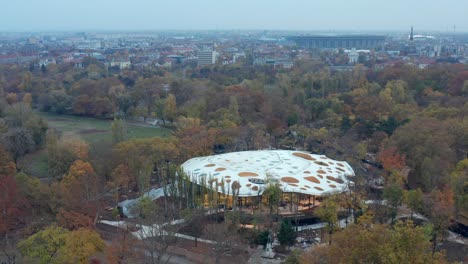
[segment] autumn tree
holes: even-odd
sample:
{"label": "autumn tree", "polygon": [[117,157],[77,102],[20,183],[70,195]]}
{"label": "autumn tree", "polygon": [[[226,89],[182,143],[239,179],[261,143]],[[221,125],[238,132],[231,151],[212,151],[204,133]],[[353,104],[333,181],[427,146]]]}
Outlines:
{"label": "autumn tree", "polygon": [[175,136],[178,138],[177,145],[183,155],[181,158],[184,159],[190,158],[196,156],[204,156],[213,154],[213,149],[217,133],[217,130],[212,128],[211,129],[201,124],[201,120],[197,118],[188,118],[182,117],[177,120],[177,130]]}
{"label": "autumn tree", "polygon": [[454,198],[452,188],[448,187],[448,186],[441,190],[437,189],[431,192],[430,197],[426,202],[426,206],[430,211],[430,219],[433,226],[432,234],[432,240],[433,244],[432,251],[434,255],[439,237],[444,235],[450,223],[454,216]]}
{"label": "autumn tree", "polygon": [[25,103],[27,105],[31,106],[32,102],[32,95],[30,93],[26,93],[25,95],[24,93],[23,99],[23,103]]}
{"label": "autumn tree", "polygon": [[447,263],[442,254],[436,254],[432,256],[429,250],[430,246],[429,238],[426,235],[423,227],[414,226],[411,221],[405,222],[398,221],[394,226],[390,227],[385,224],[372,224],[367,220],[360,219],[358,224],[353,224],[341,231],[336,233],[334,243],[328,247],[317,247],[304,253],[301,257],[301,263],[421,263]]}
{"label": "autumn tree", "polygon": [[119,190],[122,190],[126,196],[130,188],[130,180],[134,177],[130,175],[131,173],[128,165],[126,164],[120,164],[112,171],[111,175],[111,179],[108,183],[108,187],[113,191],[116,196],[116,198],[118,198]]}
{"label": "autumn tree", "polygon": [[398,153],[396,148],[394,147],[390,147],[388,148],[383,149],[377,154],[377,159],[381,162],[384,169],[389,172],[395,171],[401,171],[405,166],[405,155],[400,154]]}
{"label": "autumn tree", "polygon": [[169,162],[176,161],[180,153],[175,144],[173,138],[165,139],[154,137],[155,138],[138,139],[134,139],[119,143],[113,148],[118,160],[118,163],[128,167],[130,179],[130,186],[141,191],[146,190],[150,185],[150,180],[153,172],[156,172],[157,182],[160,183],[160,179],[164,176],[162,172],[167,168]]}
{"label": "autumn tree", "polygon": [[114,118],[113,122],[111,123],[112,137],[112,143],[115,144],[127,140],[127,133],[125,125],[123,120],[121,119]]}
{"label": "autumn tree", "polygon": [[232,195],[233,202],[232,207],[234,211],[236,210],[238,202],[239,193],[241,186],[239,182],[237,181],[233,181],[231,185]]}
{"label": "autumn tree", "polygon": [[332,242],[332,236],[334,232],[337,228],[338,216],[338,206],[335,200],[335,197],[331,196],[326,198],[325,198],[320,207],[317,208],[317,216],[327,224],[326,229],[328,230],[329,236],[329,243],[331,246]]}
{"label": "autumn tree", "polygon": [[[433,118],[418,118],[398,128],[390,138],[387,144],[396,147],[399,153],[404,154],[406,158],[406,162],[411,169],[408,180],[410,186],[418,187],[422,187],[423,191],[428,192],[445,183],[444,175],[449,175],[450,164],[454,164],[455,153],[451,147],[454,143],[454,138],[449,131],[449,123]],[[419,133],[414,133],[414,131],[419,131]]]}
{"label": "autumn tree", "polygon": [[455,202],[455,209],[458,214],[466,214],[468,211],[468,158],[465,158],[457,163],[456,168],[452,172],[450,176],[450,180],[451,186],[454,192]]}
{"label": "autumn tree", "polygon": [[92,228],[93,226],[93,219],[91,216],[78,212],[71,210],[67,210],[63,208],[60,208],[56,216],[58,223],[58,225],[65,228],[69,230],[76,230],[82,228]]}
{"label": "autumn tree", "polygon": [[94,256],[96,253],[104,251],[106,246],[104,242],[96,231],[88,229],[82,228],[75,231],[68,233],[65,237],[65,241],[64,245],[59,254],[59,259],[63,261],[63,263],[75,263],[82,264],[89,263],[90,257]]}
{"label": "autumn tree", "polygon": [[391,221],[392,225],[394,223],[398,212],[398,208],[401,204],[403,200],[404,196],[404,191],[402,187],[400,185],[396,184],[388,184],[384,189],[384,198],[386,199],[387,205],[390,209],[390,213]]}
{"label": "autumn tree", "polygon": [[70,166],[77,160],[88,160],[89,147],[87,143],[81,139],[77,137],[71,136],[65,136],[59,137],[54,130],[49,130],[47,136],[47,141],[48,167],[49,175],[55,178],[61,179],[69,170]]}
{"label": "autumn tree", "polygon": [[17,94],[15,93],[7,93],[5,97],[6,100],[8,104],[12,105],[13,104],[17,102],[18,101]]}
{"label": "autumn tree", "polygon": [[15,180],[12,175],[2,175],[0,178],[0,252],[7,258],[10,263],[14,263],[15,256],[16,256],[14,248],[14,237],[11,236],[11,230],[17,228],[19,224],[23,222],[20,217],[24,212],[23,210],[27,209],[27,203],[19,191]]}
{"label": "autumn tree", "polygon": [[33,140],[32,148],[38,147],[42,145],[44,140],[45,135],[47,128],[47,123],[39,116],[32,110],[30,106],[22,102],[8,106],[5,110],[5,119],[10,129],[23,129],[28,131],[31,136]]}
{"label": "autumn tree", "polygon": [[64,228],[53,226],[44,229],[31,236],[25,240],[21,241],[18,245],[18,247],[22,255],[35,259],[38,259],[40,264],[55,263],[62,263],[59,259],[61,250],[64,248],[66,241],[66,237],[69,232]]}
{"label": "autumn tree", "polygon": [[50,195],[49,193],[50,187],[46,184],[42,182],[39,178],[27,175],[23,172],[15,174],[15,180],[17,184],[18,188],[18,197],[23,197],[27,201],[30,206],[28,209],[30,209],[29,212],[30,216],[35,217],[41,216],[45,213],[50,212],[50,207],[49,203],[50,199]]}
{"label": "autumn tree", "polygon": [[92,166],[87,162],[77,160],[70,168],[69,172],[62,178],[60,182],[54,182],[51,186],[51,199],[49,203],[53,212],[57,214],[60,225],[64,226],[71,229],[76,229],[80,227],[87,227],[96,223],[102,206],[97,197],[99,189],[99,182]]}
{"label": "autumn tree", "polygon": [[10,152],[14,162],[18,164],[19,159],[28,153],[29,153],[35,149],[35,145],[31,131],[24,128],[13,128],[15,129],[10,129],[7,133],[3,135],[2,140],[5,146]]}
{"label": "autumn tree", "polygon": [[64,197],[64,201],[65,205],[69,208],[73,208],[80,205],[79,204],[88,202],[92,200],[96,197],[98,189],[98,181],[93,168],[90,163],[79,160],[76,160],[72,165],[69,170],[68,174],[64,176],[60,183]]}
{"label": "autumn tree", "polygon": [[424,195],[420,188],[418,188],[418,189],[406,191],[404,194],[404,201],[410,209],[411,211],[411,218],[413,218],[414,211],[415,212],[421,212],[423,208],[424,204]]}
{"label": "autumn tree", "polygon": [[37,260],[41,263],[89,263],[89,258],[98,252],[103,251],[105,247],[104,241],[100,238],[99,234],[92,230],[86,229],[80,229],[71,232],[63,228],[54,226],[50,226],[36,233],[25,240],[21,241],[18,245],[18,247],[23,256],[29,257]]}
{"label": "autumn tree", "polygon": [[172,122],[175,120],[177,113],[176,99],[174,95],[173,94],[169,94],[165,100],[163,114],[163,121],[166,120]]}
{"label": "autumn tree", "polygon": [[13,176],[16,172],[16,166],[12,159],[9,153],[1,143],[0,146],[0,178],[7,176]]}

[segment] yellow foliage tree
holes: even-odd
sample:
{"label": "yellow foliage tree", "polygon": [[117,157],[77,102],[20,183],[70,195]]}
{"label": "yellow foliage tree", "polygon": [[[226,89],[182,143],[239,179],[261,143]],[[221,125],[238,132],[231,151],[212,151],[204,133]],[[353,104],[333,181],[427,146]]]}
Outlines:
{"label": "yellow foliage tree", "polygon": [[102,252],[105,248],[105,244],[98,233],[92,230],[82,228],[75,231],[71,232],[66,236],[64,249],[63,247],[60,258],[63,262],[61,263],[75,263],[82,264],[89,263],[89,259],[98,252]]}

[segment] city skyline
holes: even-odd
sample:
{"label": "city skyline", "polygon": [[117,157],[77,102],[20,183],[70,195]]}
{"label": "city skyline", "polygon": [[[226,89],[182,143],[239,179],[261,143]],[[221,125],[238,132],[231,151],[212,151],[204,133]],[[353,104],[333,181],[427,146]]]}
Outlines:
{"label": "city skyline", "polygon": [[372,31],[408,31],[412,24],[416,31],[468,32],[468,22],[464,17],[464,10],[468,10],[468,3],[460,0],[447,0],[442,4],[438,1],[424,1],[416,0],[410,1],[396,0],[391,2],[387,1],[356,0],[352,2],[340,0],[335,0],[324,2],[316,2],[300,0],[284,1],[269,1],[263,0],[251,1],[241,0],[233,2],[208,0],[194,1],[183,0],[163,1],[135,0],[131,2],[120,0],[113,1],[109,0],[94,1],[88,0],[72,1],[45,0],[41,1],[19,0],[1,4],[4,11],[0,17],[0,31],[9,32],[21,31],[25,32],[40,31],[78,31],[121,30],[125,31],[140,30],[278,30],[315,31],[331,32],[348,30],[357,32]]}

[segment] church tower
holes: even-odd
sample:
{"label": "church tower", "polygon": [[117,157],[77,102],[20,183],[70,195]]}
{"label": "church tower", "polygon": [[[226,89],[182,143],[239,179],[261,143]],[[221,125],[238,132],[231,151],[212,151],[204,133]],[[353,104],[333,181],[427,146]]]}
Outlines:
{"label": "church tower", "polygon": [[413,32],[413,26],[411,26],[410,40],[411,41],[413,41],[413,35],[414,37]]}

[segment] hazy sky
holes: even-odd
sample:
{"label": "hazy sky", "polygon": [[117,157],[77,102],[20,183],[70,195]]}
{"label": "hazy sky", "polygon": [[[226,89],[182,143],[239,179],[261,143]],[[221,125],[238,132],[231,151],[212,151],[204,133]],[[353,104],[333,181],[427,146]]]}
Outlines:
{"label": "hazy sky", "polygon": [[468,31],[468,0],[4,0],[0,0],[0,31],[36,31],[59,30],[149,30],[172,29],[194,30],[199,29],[268,29],[291,30],[351,30],[355,31],[376,30],[408,30],[411,25],[420,30],[452,31],[455,24],[457,32]]}

